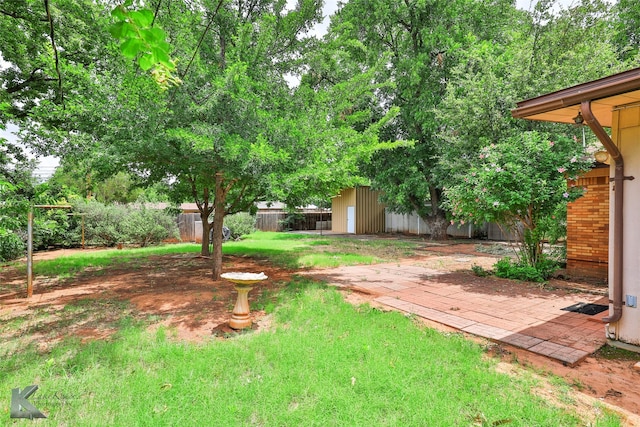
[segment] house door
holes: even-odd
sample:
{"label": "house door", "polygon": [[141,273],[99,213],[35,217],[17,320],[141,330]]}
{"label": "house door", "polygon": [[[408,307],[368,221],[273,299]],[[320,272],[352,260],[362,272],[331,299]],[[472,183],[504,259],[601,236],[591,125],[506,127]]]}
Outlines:
{"label": "house door", "polygon": [[347,206],[347,233],[355,233],[355,206]]}

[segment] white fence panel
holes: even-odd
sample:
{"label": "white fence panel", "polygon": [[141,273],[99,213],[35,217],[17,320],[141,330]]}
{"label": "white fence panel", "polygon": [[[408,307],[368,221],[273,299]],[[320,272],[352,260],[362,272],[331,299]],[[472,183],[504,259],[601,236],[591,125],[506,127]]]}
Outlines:
{"label": "white fence panel", "polygon": [[[427,224],[416,214],[399,214],[386,210],[385,215],[386,232],[391,233],[405,233],[422,235],[425,234],[430,234],[430,230]],[[456,224],[449,225],[447,232],[451,237],[466,238],[471,238],[486,235],[489,240],[496,240],[501,241],[508,240],[513,237],[508,235],[506,236],[502,233],[496,224],[490,223],[479,226],[472,224]]]}

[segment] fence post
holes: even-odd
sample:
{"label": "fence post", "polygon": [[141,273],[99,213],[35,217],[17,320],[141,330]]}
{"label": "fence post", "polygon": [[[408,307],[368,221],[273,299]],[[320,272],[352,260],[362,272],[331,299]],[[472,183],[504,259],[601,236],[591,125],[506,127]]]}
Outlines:
{"label": "fence post", "polygon": [[27,298],[31,298],[33,294],[33,207],[30,207],[28,213],[28,219],[27,232],[28,236],[27,241]]}

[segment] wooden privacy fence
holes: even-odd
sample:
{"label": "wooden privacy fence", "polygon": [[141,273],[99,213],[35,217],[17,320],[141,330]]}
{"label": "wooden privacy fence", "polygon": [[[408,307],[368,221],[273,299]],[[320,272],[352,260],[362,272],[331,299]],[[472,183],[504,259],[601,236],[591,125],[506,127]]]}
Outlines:
{"label": "wooden privacy fence", "polygon": [[284,212],[259,212],[256,216],[256,228],[262,231],[308,230],[319,230],[321,226],[323,230],[330,230],[331,213],[326,212],[322,213],[316,212],[309,212],[292,214],[288,214]]}
{"label": "wooden privacy fence", "polygon": [[[258,212],[256,215],[256,229],[263,231],[307,230],[331,230],[331,213],[326,212],[322,213],[316,212],[295,214],[291,215],[283,212]],[[202,226],[199,213],[184,213],[178,215],[177,222],[181,240],[187,242],[192,242],[201,241]]]}
{"label": "wooden privacy fence", "polygon": [[195,222],[201,222],[199,213],[184,213],[178,215],[177,222],[181,240],[187,242],[193,242],[202,238],[198,235],[196,240],[196,231]]}

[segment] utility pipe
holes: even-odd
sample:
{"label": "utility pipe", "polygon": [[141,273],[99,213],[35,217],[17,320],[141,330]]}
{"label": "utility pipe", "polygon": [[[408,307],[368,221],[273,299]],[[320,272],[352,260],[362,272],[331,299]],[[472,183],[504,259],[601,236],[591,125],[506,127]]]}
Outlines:
{"label": "utility pipe", "polygon": [[624,161],[619,149],[612,140],[592,113],[591,108],[591,101],[582,101],[581,106],[581,112],[585,122],[599,139],[615,163],[614,178],[614,220],[613,243],[613,311],[606,317],[601,320],[606,323],[614,323],[620,320],[622,315],[623,297],[623,284],[622,280],[623,266],[623,214],[624,176]]}

